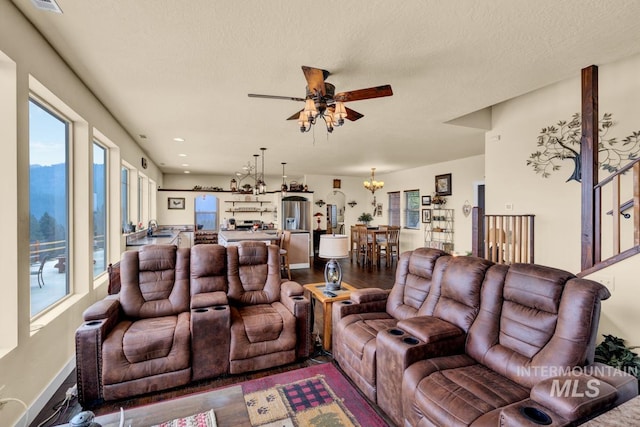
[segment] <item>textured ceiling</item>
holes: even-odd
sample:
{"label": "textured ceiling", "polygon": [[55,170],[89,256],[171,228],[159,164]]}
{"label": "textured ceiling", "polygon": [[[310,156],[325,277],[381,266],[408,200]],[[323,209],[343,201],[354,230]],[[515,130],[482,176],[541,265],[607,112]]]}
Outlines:
{"label": "textured ceiling", "polygon": [[[35,9],[30,0],[12,0],[165,173],[180,173],[187,168],[193,173],[232,174],[266,146],[265,174],[280,175],[282,162],[287,162],[287,174],[367,175],[371,166],[381,173],[480,154],[484,151],[484,130],[451,125],[446,122],[557,81],[577,75],[582,67],[614,61],[640,51],[640,2],[633,0],[487,0],[325,1],[261,1],[57,0],[64,15]],[[337,92],[390,84],[395,94],[391,97],[353,102],[347,106],[365,115],[358,122],[348,122],[328,136],[323,124],[305,135],[299,132],[296,122],[284,120],[303,107],[294,101],[248,98],[248,93],[305,97],[305,84],[301,64],[329,70]],[[183,137],[186,142],[174,142],[173,137]]]}

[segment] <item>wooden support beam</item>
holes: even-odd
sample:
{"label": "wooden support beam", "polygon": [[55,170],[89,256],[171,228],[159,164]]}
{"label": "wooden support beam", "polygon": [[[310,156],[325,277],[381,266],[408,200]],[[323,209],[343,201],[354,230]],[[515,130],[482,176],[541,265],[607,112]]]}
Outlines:
{"label": "wooden support beam", "polygon": [[596,237],[594,232],[600,222],[599,213],[595,211],[594,190],[597,183],[599,130],[598,123],[598,67],[593,65],[583,69],[581,74],[582,88],[582,126],[581,149],[581,188],[582,210],[581,241],[581,269],[585,270],[591,267],[600,260],[600,250],[595,246]]}

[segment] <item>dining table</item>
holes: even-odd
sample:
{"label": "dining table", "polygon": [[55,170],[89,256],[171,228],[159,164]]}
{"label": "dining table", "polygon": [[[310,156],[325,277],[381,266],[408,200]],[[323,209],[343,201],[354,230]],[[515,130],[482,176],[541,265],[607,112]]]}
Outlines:
{"label": "dining table", "polygon": [[387,229],[381,229],[377,228],[367,228],[367,241],[371,243],[371,262],[373,266],[375,260],[375,266],[380,266],[380,246],[387,243]]}

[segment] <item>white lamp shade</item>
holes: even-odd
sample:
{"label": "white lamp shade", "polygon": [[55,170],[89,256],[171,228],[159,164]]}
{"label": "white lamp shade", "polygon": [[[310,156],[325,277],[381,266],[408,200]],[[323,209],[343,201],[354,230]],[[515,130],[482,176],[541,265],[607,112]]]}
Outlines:
{"label": "white lamp shade", "polygon": [[332,259],[347,258],[349,253],[348,235],[320,235],[319,256],[321,258]]}

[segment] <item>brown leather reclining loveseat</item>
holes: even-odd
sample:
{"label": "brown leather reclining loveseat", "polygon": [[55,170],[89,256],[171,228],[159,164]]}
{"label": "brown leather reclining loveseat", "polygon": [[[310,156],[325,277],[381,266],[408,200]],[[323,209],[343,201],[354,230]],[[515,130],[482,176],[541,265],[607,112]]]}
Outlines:
{"label": "brown leather reclining loveseat", "polygon": [[125,252],[120,263],[120,291],[94,304],[83,313],[84,322],[76,332],[76,360],[78,397],[82,406],[90,406],[103,400],[113,400],[179,386],[194,381],[226,374],[262,369],[293,362],[298,357],[308,357],[310,350],[310,301],[303,296],[303,289],[298,283],[280,280],[279,247],[258,242],[241,242],[239,246],[226,248],[219,245],[197,245],[190,249],[180,249],[171,245],[148,245],[137,251]]}
{"label": "brown leather reclining loveseat", "polygon": [[593,362],[597,328],[600,312],[600,301],[610,297],[607,289],[598,283],[578,278],[564,271],[532,264],[497,265],[475,257],[452,257],[432,249],[421,248],[402,254],[391,293],[377,289],[354,290],[350,301],[333,304],[334,358],[365,394],[379,405],[396,424],[406,426],[514,426],[544,423],[555,426],[576,424],[634,397],[638,392],[638,381],[631,375]]}

